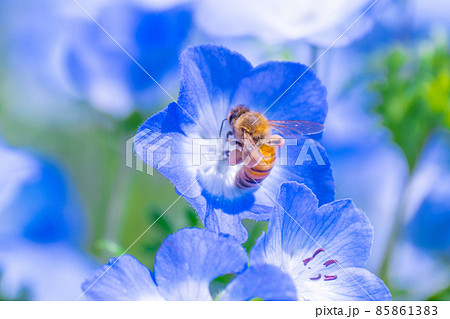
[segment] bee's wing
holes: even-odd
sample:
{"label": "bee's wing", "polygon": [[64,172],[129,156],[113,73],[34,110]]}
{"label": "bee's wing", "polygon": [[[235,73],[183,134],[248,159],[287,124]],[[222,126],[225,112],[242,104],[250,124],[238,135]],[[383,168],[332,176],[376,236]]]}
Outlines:
{"label": "bee's wing", "polygon": [[272,121],[269,121],[269,125],[274,129],[281,133],[281,134],[285,136],[294,134],[295,135],[307,135],[319,133],[324,131],[325,127],[321,124],[316,122],[299,120],[276,120]]}
{"label": "bee's wing", "polygon": [[258,147],[254,142],[250,135],[246,132],[244,132],[244,138],[241,140],[243,145],[242,150],[242,161],[243,165],[250,167],[253,167],[259,164],[263,157]]}

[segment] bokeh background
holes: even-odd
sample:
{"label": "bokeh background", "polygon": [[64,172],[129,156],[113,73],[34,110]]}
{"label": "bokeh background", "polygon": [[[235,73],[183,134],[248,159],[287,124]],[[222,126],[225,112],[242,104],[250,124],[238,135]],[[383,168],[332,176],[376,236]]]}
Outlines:
{"label": "bokeh background", "polygon": [[[309,0],[258,1],[168,0],[0,0],[0,300],[75,300],[81,293],[80,284],[99,265],[120,254],[178,198],[173,186],[157,172],[152,176],[125,165],[125,144],[145,119],[166,106],[178,92],[178,54],[187,46],[209,43],[220,44],[242,53],[255,65],[268,60],[288,60],[310,65],[328,89],[329,112],[323,142],[331,160],[335,178],[337,198],[352,198],[358,207],[367,213],[375,229],[375,240],[368,268],[385,280],[395,300],[450,300],[450,15],[450,3],[444,0],[313,1]],[[191,207],[181,199],[128,251],[151,268],[156,251],[166,237],[180,228],[201,225]],[[245,247],[250,248],[267,223],[247,220],[245,224],[251,234]],[[218,289],[229,279],[221,278],[212,283],[211,290]]]}

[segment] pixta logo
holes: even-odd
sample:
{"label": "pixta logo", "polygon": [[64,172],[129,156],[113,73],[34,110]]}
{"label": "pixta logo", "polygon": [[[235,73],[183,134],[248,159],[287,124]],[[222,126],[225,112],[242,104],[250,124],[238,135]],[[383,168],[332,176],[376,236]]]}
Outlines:
{"label": "pixta logo", "polygon": [[144,170],[144,163],[138,156],[134,156],[133,148],[147,163],[146,168],[146,173],[149,175],[153,175],[153,169],[156,168],[158,169],[169,163],[171,156],[171,148],[170,144],[166,144],[173,138],[169,136],[161,134],[156,132],[152,132],[148,129],[144,129],[134,136],[126,141],[126,166],[132,168],[133,168],[133,159],[135,159],[136,170],[143,172]]}

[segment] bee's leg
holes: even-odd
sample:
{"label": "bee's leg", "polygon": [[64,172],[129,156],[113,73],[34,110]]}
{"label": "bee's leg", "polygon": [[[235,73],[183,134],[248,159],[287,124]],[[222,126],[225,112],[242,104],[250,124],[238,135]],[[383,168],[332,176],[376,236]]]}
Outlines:
{"label": "bee's leg", "polygon": [[231,139],[227,141],[229,146],[230,147],[234,149],[234,148],[238,148],[242,149],[243,145],[241,141],[236,139]]}
{"label": "bee's leg", "polygon": [[268,146],[278,147],[278,148],[283,146],[285,142],[283,138],[279,135],[272,135],[267,141],[265,144],[270,145]]}
{"label": "bee's leg", "polygon": [[231,135],[232,136],[233,135],[232,131],[228,131],[226,136],[226,140],[228,141]]}
{"label": "bee's leg", "polygon": [[236,147],[236,146],[240,148],[242,148],[242,142],[238,141],[240,140],[233,139],[229,139],[231,140],[228,140],[229,145],[232,147]]}

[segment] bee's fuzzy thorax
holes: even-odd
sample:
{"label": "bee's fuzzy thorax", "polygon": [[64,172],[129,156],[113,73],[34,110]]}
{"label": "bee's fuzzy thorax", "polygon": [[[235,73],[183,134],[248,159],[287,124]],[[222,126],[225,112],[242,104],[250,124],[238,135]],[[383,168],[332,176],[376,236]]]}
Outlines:
{"label": "bee's fuzzy thorax", "polygon": [[266,139],[270,136],[271,131],[268,120],[261,114],[257,112],[253,112],[248,108],[242,105],[238,105],[238,106],[231,110],[228,117],[229,124],[232,129],[232,132],[236,139],[243,139],[242,133],[244,131],[250,135],[255,142],[258,142],[259,140]]}

